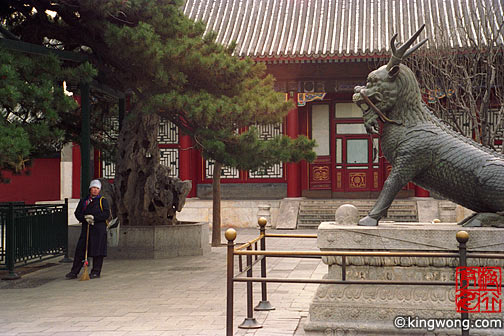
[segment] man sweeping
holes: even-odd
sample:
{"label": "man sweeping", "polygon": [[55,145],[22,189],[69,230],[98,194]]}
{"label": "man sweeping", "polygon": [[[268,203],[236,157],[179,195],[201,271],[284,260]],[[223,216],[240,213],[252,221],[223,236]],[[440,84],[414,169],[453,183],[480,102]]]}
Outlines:
{"label": "man sweeping", "polygon": [[[104,257],[107,255],[107,224],[106,222],[110,215],[110,210],[108,202],[104,197],[100,195],[101,183],[98,179],[90,182],[89,191],[89,195],[85,198],[81,199],[74,213],[77,219],[82,225],[81,233],[76,248],[72,269],[66,276],[67,279],[76,279],[83,265],[85,266],[84,273],[81,277],[81,280],[95,279],[100,277]],[[93,257],[93,266],[90,274],[87,273],[88,261],[88,256]]]}

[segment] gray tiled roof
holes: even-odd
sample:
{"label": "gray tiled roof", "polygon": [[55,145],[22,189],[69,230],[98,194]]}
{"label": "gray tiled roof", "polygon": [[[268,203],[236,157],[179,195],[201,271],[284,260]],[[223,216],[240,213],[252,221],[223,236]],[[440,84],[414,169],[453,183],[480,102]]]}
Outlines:
{"label": "gray tiled roof", "polygon": [[[504,0],[186,0],[183,10],[186,15],[195,20],[201,20],[207,24],[207,32],[211,30],[217,32],[217,41],[227,45],[233,40],[237,42],[236,55],[258,58],[289,59],[335,59],[351,57],[366,57],[388,54],[390,39],[396,31],[399,35],[398,40],[403,41],[413,34],[422,23],[426,23],[426,29],[419,38],[430,38],[427,47],[438,40],[435,35],[438,29],[450,32],[450,43],[453,48],[465,47],[470,43],[459,27],[463,25],[474,40],[483,29],[496,34],[503,21]],[[499,43],[503,43],[504,33],[502,28],[499,34]]]}

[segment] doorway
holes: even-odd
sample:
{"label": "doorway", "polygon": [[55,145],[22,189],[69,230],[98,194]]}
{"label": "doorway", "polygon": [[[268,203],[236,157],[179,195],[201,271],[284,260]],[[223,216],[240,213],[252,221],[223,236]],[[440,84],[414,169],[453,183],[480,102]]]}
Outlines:
{"label": "doorway", "polygon": [[[378,139],[368,135],[354,134],[336,134],[334,150],[335,149],[333,169],[336,179],[333,190],[335,192],[343,192],[347,193],[362,192],[366,192],[378,190],[380,186],[379,161],[379,148]],[[335,127],[336,131],[339,128]]]}
{"label": "doorway", "polygon": [[308,166],[308,176],[309,188],[311,197],[323,197],[340,198],[344,197],[361,198],[374,197],[383,185],[384,159],[380,159],[379,142],[378,135],[368,135],[363,124],[362,112],[354,103],[323,102],[316,104],[312,104],[310,109],[311,121],[311,138],[317,141],[318,146],[314,149],[318,158]]}
{"label": "doorway", "polygon": [[334,103],[334,115],[332,131],[333,139],[333,173],[335,177],[335,182],[333,185],[333,192],[349,194],[358,193],[365,192],[378,191],[382,185],[382,176],[380,166],[383,162],[379,157],[379,138],[375,135],[370,135],[366,132],[362,117],[362,111],[354,103]]}

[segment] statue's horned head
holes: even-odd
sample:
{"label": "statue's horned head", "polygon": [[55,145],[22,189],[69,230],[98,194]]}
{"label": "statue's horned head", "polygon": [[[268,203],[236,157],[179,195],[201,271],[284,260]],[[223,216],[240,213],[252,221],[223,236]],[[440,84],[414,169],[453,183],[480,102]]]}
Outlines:
{"label": "statue's horned head", "polygon": [[405,69],[405,65],[401,66],[401,61],[407,57],[423,45],[427,40],[426,38],[411,48],[410,47],[424,29],[425,25],[422,25],[418,30],[406,43],[402,44],[396,42],[397,34],[392,37],[390,46],[392,54],[388,64],[381,67],[368,75],[366,86],[358,86],[354,88],[355,93],[352,100],[363,110],[365,125],[368,132],[373,133],[377,133],[378,127],[378,117],[384,122],[400,123],[387,117],[386,112],[394,106],[398,98],[400,89],[395,81],[401,69]]}
{"label": "statue's horned head", "polygon": [[[393,35],[390,44],[392,55],[386,67],[389,77],[394,78],[400,70],[399,66],[403,59],[407,57],[423,45],[427,40],[426,38],[410,49],[409,48],[421,33],[425,26],[424,23],[417,31],[405,44],[401,45],[395,42],[397,37],[397,33]],[[399,47],[399,49],[396,48]]]}

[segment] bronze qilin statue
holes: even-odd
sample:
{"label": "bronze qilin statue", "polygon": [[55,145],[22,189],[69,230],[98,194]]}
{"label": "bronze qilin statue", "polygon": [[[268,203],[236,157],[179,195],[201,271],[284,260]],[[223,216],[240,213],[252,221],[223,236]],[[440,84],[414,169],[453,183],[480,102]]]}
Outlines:
{"label": "bronze qilin statue", "polygon": [[[381,135],[381,146],[384,157],[392,164],[392,169],[374,206],[367,216],[359,220],[359,225],[376,226],[378,222],[386,213],[396,195],[410,180],[425,189],[435,192],[443,197],[481,214],[476,214],[469,226],[478,226],[482,221],[489,225],[503,226],[504,218],[501,214],[504,210],[504,156],[471,140],[456,132],[434,115],[423,102],[418,83],[412,71],[400,62],[425,43],[426,39],[409,49],[424,27],[423,25],[407,42],[399,47],[395,42],[397,34],[392,37],[391,44],[392,56],[389,63],[370,73],[365,87],[355,87],[354,101],[363,111],[366,130],[371,133],[379,133],[379,118],[383,123]],[[479,215],[487,219],[474,221]]]}

